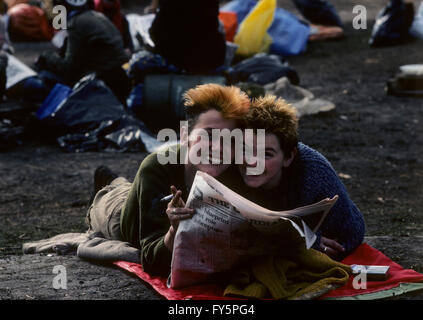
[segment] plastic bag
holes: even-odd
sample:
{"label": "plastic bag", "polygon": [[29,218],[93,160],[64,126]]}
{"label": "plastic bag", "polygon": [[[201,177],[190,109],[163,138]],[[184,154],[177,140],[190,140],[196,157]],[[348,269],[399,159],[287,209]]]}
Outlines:
{"label": "plastic bag", "polygon": [[383,9],[378,13],[369,42],[370,45],[376,47],[394,45],[403,43],[409,39],[409,30],[414,18],[414,8],[413,3],[405,3],[401,0],[391,0],[391,2]]}
{"label": "plastic bag", "polygon": [[116,152],[137,152],[141,151],[154,152],[162,143],[158,141],[152,135],[148,129],[141,121],[128,114],[124,114],[121,118],[115,121],[107,120],[100,123],[97,128],[86,132],[69,134],[60,137],[56,140],[62,148],[69,152],[101,151],[102,150]]}
{"label": "plastic bag", "polygon": [[236,53],[245,56],[251,56],[257,53],[264,52],[268,52],[269,49],[272,42],[272,39],[267,31],[273,21],[274,14],[276,9],[276,0],[261,0],[253,9],[241,24],[239,30],[234,39],[234,41],[239,47]]}
{"label": "plastic bag", "polygon": [[104,135],[104,141],[108,142],[114,149],[118,149],[120,151],[137,151],[144,150],[151,153],[157,150],[163,143],[157,140],[143,122],[136,118],[130,114],[126,114],[113,124],[114,129],[110,132]]}
{"label": "plastic bag", "polygon": [[274,17],[273,22],[268,30],[268,33],[272,39],[272,42],[270,48],[269,53],[277,54],[282,56],[297,55],[305,51],[306,51],[308,41],[310,33],[310,26],[301,21],[293,14],[281,8],[277,8]]}
{"label": "plastic bag", "polygon": [[423,3],[422,1],[415,16],[412,24],[409,31],[411,35],[418,38],[423,39]]}
{"label": "plastic bag", "polygon": [[[129,114],[107,86],[92,74],[80,80],[74,87],[71,93],[56,107],[54,112],[40,120],[43,129],[56,136],[61,147],[70,152],[80,152],[94,150],[137,151],[146,151],[151,152],[153,147],[160,145],[155,139],[142,121]],[[38,112],[41,116],[43,111]],[[47,100],[45,105],[49,104]]]}
{"label": "plastic bag", "polygon": [[108,87],[100,80],[96,78],[93,73],[81,79],[74,87],[72,92],[59,106],[55,112],[44,118],[45,124],[59,133],[59,134],[91,129],[97,126],[100,122],[108,120],[116,121],[125,113],[123,106]]}
{"label": "plastic bag", "polygon": [[307,20],[314,24],[330,26],[337,26],[342,27],[342,22],[333,5],[324,0],[293,0],[293,1],[298,9]]}
{"label": "plastic bag", "polygon": [[247,82],[257,83],[262,85],[274,82],[282,77],[287,77],[292,84],[299,84],[299,78],[297,72],[292,68],[277,55],[270,55],[261,53],[244,60],[232,67],[228,75],[230,83]]}
{"label": "plastic bag", "polygon": [[65,85],[57,83],[59,84],[56,84],[42,104],[36,113],[36,117],[40,120],[46,118],[55,112],[59,107],[62,102],[71,94],[72,90],[71,88]]}

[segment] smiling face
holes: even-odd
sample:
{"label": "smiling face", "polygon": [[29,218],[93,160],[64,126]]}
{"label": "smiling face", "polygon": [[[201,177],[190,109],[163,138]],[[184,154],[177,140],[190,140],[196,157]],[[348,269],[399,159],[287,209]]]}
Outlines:
{"label": "smiling face", "polygon": [[[222,113],[214,109],[211,109],[199,115],[195,125],[190,132],[188,139],[188,141],[183,142],[188,144],[188,163],[194,171],[199,170],[205,172],[213,177],[217,177],[225,171],[231,164],[223,164],[223,156],[224,152],[231,152],[231,158],[233,158],[233,153],[229,150],[225,150],[220,140],[216,143],[212,140],[212,130],[216,129],[220,130],[224,129],[233,130],[236,126],[235,120],[231,119],[225,119],[222,114]],[[212,158],[213,152],[218,155],[219,164],[212,164]],[[192,159],[200,158],[203,156],[206,163],[193,163]],[[207,133],[208,139],[200,135],[201,131]],[[208,150],[205,155],[200,153],[206,150]]]}
{"label": "smiling face", "polygon": [[[295,152],[289,155],[285,156],[280,146],[279,140],[276,135],[271,133],[265,135],[264,157],[265,158],[257,161],[264,161],[264,172],[259,175],[247,175],[247,168],[249,167],[256,166],[256,163],[248,163],[245,160],[243,164],[239,166],[240,172],[246,185],[252,188],[257,188],[272,189],[278,186],[282,177],[282,169],[289,166],[292,162],[295,155]],[[263,148],[263,146],[257,145],[257,140],[256,136],[253,140],[253,146],[245,146],[253,149],[253,153],[257,155],[257,148]]]}

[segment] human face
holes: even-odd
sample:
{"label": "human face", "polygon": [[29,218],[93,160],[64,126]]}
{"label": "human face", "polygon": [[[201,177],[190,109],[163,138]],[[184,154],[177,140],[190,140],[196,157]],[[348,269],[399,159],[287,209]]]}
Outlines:
{"label": "human face", "polygon": [[[254,163],[248,163],[246,161],[241,165],[239,167],[241,174],[245,184],[250,187],[255,188],[273,189],[273,188],[277,187],[281,180],[283,167],[288,167],[291,163],[294,157],[294,153],[286,157],[280,147],[279,140],[275,134],[266,134],[265,137],[264,156],[264,170],[262,174],[258,175],[247,175],[247,168],[255,166],[257,165]],[[260,143],[255,135],[253,142],[253,153],[257,154],[257,148],[262,148],[262,146],[256,144]],[[256,161],[263,161],[263,160],[259,159]],[[245,147],[251,147],[250,145]]]}
{"label": "human face", "polygon": [[[231,159],[233,156],[231,150],[224,149],[221,141],[212,141],[212,129],[227,129],[231,131],[235,128],[236,124],[234,120],[226,119],[222,116],[222,113],[214,109],[212,109],[203,113],[199,116],[195,125],[191,131],[188,138],[188,161],[193,169],[202,171],[214,177],[220,176],[231,164],[223,164],[223,156],[224,152],[231,152]],[[192,164],[191,159],[201,156],[200,152],[208,149],[207,163]],[[220,164],[212,164],[212,154],[218,154]],[[208,135],[208,139],[203,139],[198,133],[199,129],[204,130]]]}

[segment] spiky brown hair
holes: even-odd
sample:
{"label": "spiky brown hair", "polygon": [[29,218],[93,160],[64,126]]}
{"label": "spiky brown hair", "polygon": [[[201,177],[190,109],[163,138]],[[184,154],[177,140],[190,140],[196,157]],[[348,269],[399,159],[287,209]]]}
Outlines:
{"label": "spiky brown hair", "polygon": [[285,155],[290,155],[298,143],[299,138],[298,131],[298,119],[296,109],[281,98],[272,95],[268,95],[256,99],[254,99],[248,112],[243,120],[243,125],[245,128],[258,129],[265,129],[266,134],[272,133],[276,135],[279,141],[281,148]]}

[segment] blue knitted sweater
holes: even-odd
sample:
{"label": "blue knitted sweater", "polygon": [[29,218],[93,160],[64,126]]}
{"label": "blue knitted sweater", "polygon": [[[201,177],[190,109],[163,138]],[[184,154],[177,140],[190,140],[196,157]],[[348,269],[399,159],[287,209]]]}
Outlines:
{"label": "blue knitted sweater", "polygon": [[313,247],[318,249],[320,245],[320,240],[321,236],[337,240],[345,249],[345,255],[349,254],[363,241],[365,230],[364,218],[359,210],[350,198],[345,187],[330,163],[324,156],[317,151],[299,142],[298,147],[298,153],[293,163],[293,169],[288,178],[288,198],[290,203],[289,207],[296,207],[310,204],[321,200],[327,197],[339,196],[337,201],[327,216],[318,233],[318,238]]}
{"label": "blue knitted sweater", "polygon": [[273,190],[267,190],[247,187],[242,183],[242,187],[232,179],[230,186],[235,191],[254,202],[268,209],[277,211],[288,210],[307,205],[338,195],[339,198],[326,217],[317,234],[317,239],[312,248],[319,249],[321,236],[337,240],[345,249],[344,256],[352,252],[358,245],[362,243],[365,231],[365,225],[363,217],[361,213],[350,198],[345,187],[330,163],[322,154],[300,142],[297,147],[298,151],[288,170],[283,170],[281,184]]}

